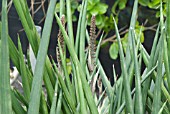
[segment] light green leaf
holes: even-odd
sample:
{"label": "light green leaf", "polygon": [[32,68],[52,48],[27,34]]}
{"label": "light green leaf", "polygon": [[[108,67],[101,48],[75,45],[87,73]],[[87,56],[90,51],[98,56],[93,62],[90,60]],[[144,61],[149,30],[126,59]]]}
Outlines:
{"label": "light green leaf", "polygon": [[30,97],[30,89],[31,91],[29,83],[28,74],[26,70],[26,66],[24,60],[22,49],[21,43],[18,35],[18,47],[19,53],[20,67],[21,72],[20,75],[21,73],[22,82],[23,86],[24,96],[26,99],[28,101]]}
{"label": "light green leaf", "polygon": [[107,9],[108,9],[108,5],[107,5],[103,3],[99,3],[99,5],[98,3],[96,7],[95,7],[97,11],[98,9],[99,13],[99,14],[103,14],[106,13]]}
{"label": "light green leaf", "polygon": [[152,2],[151,2],[147,5],[151,8],[157,8],[160,4],[160,0],[152,0]]}
{"label": "light green leaf", "polygon": [[119,2],[119,0],[117,0],[112,7],[111,11],[115,14],[116,14],[116,9]]}
{"label": "light green leaf", "polygon": [[71,8],[73,9],[77,9],[78,5],[78,2],[74,0],[72,1],[71,2]]}
{"label": "light green leaf", "polygon": [[147,6],[150,2],[150,0],[139,0],[139,3],[144,6]]}
{"label": "light green leaf", "polygon": [[12,109],[11,96],[10,92],[11,94],[10,82],[9,65],[9,54],[8,37],[8,26],[7,9],[7,0],[2,0],[2,15],[1,13],[2,26],[0,27],[1,31],[0,29],[1,37],[0,35],[1,39],[1,44],[2,42],[1,46],[0,61],[0,114],[12,114]]}
{"label": "light green leaf", "polygon": [[[169,50],[170,50],[170,26],[167,25],[170,25],[170,1],[168,0],[167,3],[167,22],[166,31],[167,45],[168,45],[167,50]],[[167,75],[168,84],[169,88],[169,92],[170,90],[170,75]],[[168,53],[168,57],[165,58],[168,58],[168,63],[166,64],[170,64],[170,53]],[[170,51],[168,51],[168,52],[169,52]],[[169,69],[170,69],[170,68],[169,67]]]}
{"label": "light green leaf", "polygon": [[121,10],[125,8],[126,6],[127,0],[120,0],[119,5],[119,9]]}
{"label": "light green leaf", "polygon": [[67,71],[70,76],[72,69],[70,62],[71,62],[70,59],[67,58],[66,60],[67,64]]}
{"label": "light green leaf", "polygon": [[97,15],[96,18],[96,25],[101,25],[103,20],[102,15]]}
{"label": "light green leaf", "polygon": [[57,3],[55,8],[55,12],[59,12],[60,10],[60,3]]}
{"label": "light green leaf", "polygon": [[89,10],[93,9],[93,7],[97,4],[89,2],[88,1],[87,10],[87,11],[91,11]]}
{"label": "light green leaf", "polygon": [[99,12],[94,6],[94,8],[90,10],[90,14],[93,15],[98,15],[99,13]]}
{"label": "light green leaf", "polygon": [[94,4],[94,5],[100,1],[101,0],[88,0],[88,4],[91,3],[89,4]]}
{"label": "light green leaf", "polygon": [[50,0],[49,8],[47,12],[47,17],[45,21],[44,30],[43,28],[42,38],[40,44],[38,53],[37,58],[37,60],[35,68],[34,76],[32,84],[31,93],[30,97],[31,97],[29,105],[28,114],[38,114],[39,110],[40,102],[40,100],[42,85],[43,76],[45,65],[46,56],[49,42],[51,30],[52,28],[53,16],[54,18],[55,5],[57,0],[52,0],[51,2]]}
{"label": "light green leaf", "polygon": [[114,42],[111,46],[109,50],[110,57],[113,59],[117,59],[118,55],[118,49],[119,51],[118,44],[117,42]]}
{"label": "light green leaf", "polygon": [[138,36],[140,35],[140,38],[140,42],[143,43],[144,41],[144,33],[142,31],[141,34],[140,33],[140,29],[136,29],[135,31]]}
{"label": "light green leaf", "polygon": [[126,36],[124,38],[123,37],[121,41],[122,43],[124,53],[126,53],[127,48],[128,44],[128,34],[126,34]]}

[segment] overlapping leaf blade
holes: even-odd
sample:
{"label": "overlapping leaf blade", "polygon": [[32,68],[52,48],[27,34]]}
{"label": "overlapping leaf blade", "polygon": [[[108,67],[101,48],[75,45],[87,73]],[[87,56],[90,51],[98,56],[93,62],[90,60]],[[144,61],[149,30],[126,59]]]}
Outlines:
{"label": "overlapping leaf blade", "polygon": [[45,65],[46,56],[48,48],[50,35],[52,26],[53,19],[54,15],[56,0],[52,0],[51,2],[50,0],[49,8],[47,13],[47,17],[45,23],[42,35],[41,43],[40,44],[38,53],[34,76],[32,84],[31,94],[30,97],[30,101],[29,105],[28,114],[37,114],[39,111],[40,102],[40,98],[42,86],[43,75],[44,71]]}
{"label": "overlapping leaf blade", "polygon": [[1,19],[2,21],[1,36],[0,40],[1,38],[1,44],[0,48],[1,52],[0,57],[0,114],[12,114],[12,109],[11,96],[10,83],[9,66],[9,53],[8,36],[8,26],[7,9],[7,0],[2,0],[2,15]]}

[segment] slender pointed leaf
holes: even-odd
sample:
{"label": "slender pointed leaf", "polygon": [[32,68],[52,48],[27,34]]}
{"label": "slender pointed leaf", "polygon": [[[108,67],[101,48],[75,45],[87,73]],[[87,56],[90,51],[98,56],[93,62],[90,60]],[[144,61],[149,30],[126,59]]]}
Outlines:
{"label": "slender pointed leaf", "polygon": [[[167,10],[166,8],[167,12],[167,23],[166,28],[167,26],[166,31],[166,36],[167,34],[166,38],[167,36],[167,41],[168,49],[169,51],[170,49],[170,25],[169,27],[170,23],[170,1],[168,0],[167,1]],[[167,78],[169,89],[170,92],[170,76],[168,73]],[[170,53],[168,50],[168,58],[169,66],[170,64]],[[170,66],[169,68],[170,71]]]}
{"label": "slender pointed leaf", "polygon": [[62,99],[62,90],[59,91],[59,96],[57,105],[56,110],[56,114],[59,114],[61,111]]}
{"label": "slender pointed leaf", "polygon": [[55,90],[53,98],[53,100],[50,111],[50,114],[55,114],[56,105],[57,101],[58,93],[57,95],[58,89],[58,81],[56,80]]}
{"label": "slender pointed leaf", "polygon": [[30,99],[31,97],[29,105],[28,114],[37,114],[39,111],[40,102],[40,98],[42,86],[42,82],[44,70],[46,57],[49,41],[52,25],[54,14],[55,9],[55,5],[57,0],[52,0],[51,2],[50,0],[49,8],[47,12],[47,17],[45,21],[44,29],[43,30],[42,37],[39,48],[35,70],[34,76],[32,84],[31,94]]}
{"label": "slender pointed leaf", "polygon": [[71,1],[70,0],[66,0],[67,14],[68,30],[69,38],[70,38],[70,42],[72,45],[73,47],[74,43],[74,39],[73,31],[73,27],[72,23],[73,25],[72,20],[71,6]]}
{"label": "slender pointed leaf", "polygon": [[7,0],[2,0],[2,14],[1,18],[2,22],[1,35],[1,45],[0,50],[1,48],[0,61],[0,114],[12,114],[12,110],[11,95],[10,82],[9,65],[9,54],[8,37],[8,27],[7,10]]}
{"label": "slender pointed leaf", "polygon": [[143,110],[142,97],[141,87],[140,76],[140,69],[138,68],[140,68],[137,56],[136,48],[135,43],[135,35],[133,30],[134,29],[130,30],[131,32],[131,34],[132,38],[131,36],[132,44],[133,54],[135,69],[135,86],[136,90],[135,95],[135,113],[138,114],[143,114]]}
{"label": "slender pointed leaf", "polygon": [[126,67],[124,55],[121,42],[120,39],[120,37],[116,23],[115,19],[114,21],[115,27],[117,39],[118,40],[119,48],[120,60],[121,58],[120,62],[121,60],[121,67],[123,75],[123,80],[125,92],[125,97],[126,95],[125,99],[127,111],[127,113],[134,114],[133,107],[133,103],[131,95],[130,83],[129,82],[127,71],[127,67]]}
{"label": "slender pointed leaf", "polygon": [[85,50],[84,52],[85,48],[85,42],[86,28],[86,14],[87,4],[87,0],[86,0],[84,5],[83,8],[82,18],[81,22],[80,33],[80,40],[79,49],[80,63],[83,69],[84,71],[85,69],[86,64],[85,66],[86,63],[84,62],[86,62],[85,57]]}
{"label": "slender pointed leaf", "polygon": [[21,72],[22,82],[24,93],[24,95],[27,100],[28,101],[30,97],[30,93],[31,89],[30,88],[29,81],[27,80],[29,80],[27,75],[26,68],[23,55],[21,44],[19,37],[18,40],[18,45],[19,53],[20,57],[19,55],[20,61],[20,66]]}

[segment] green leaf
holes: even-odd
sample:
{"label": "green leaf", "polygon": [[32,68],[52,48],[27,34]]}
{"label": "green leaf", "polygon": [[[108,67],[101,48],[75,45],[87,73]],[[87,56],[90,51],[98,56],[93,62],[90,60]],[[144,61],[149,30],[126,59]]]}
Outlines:
{"label": "green leaf", "polygon": [[96,15],[96,25],[101,25],[103,21],[102,15]]}
{"label": "green leaf", "polygon": [[110,46],[109,53],[111,58],[113,59],[117,59],[118,55],[118,49],[119,51],[118,44],[119,43],[115,42]]}
{"label": "green leaf", "polygon": [[[33,21],[32,22],[33,30],[30,28],[29,27],[29,26],[24,13],[21,6],[20,0],[13,0],[13,2],[15,6],[17,12],[21,21],[22,25],[24,29],[30,44],[36,57],[37,57],[38,49],[39,48],[40,36],[39,36],[34,24],[34,23],[29,12],[28,13],[27,15],[30,15],[29,18],[30,18],[29,20]],[[51,85],[50,86],[54,85],[53,86],[54,88],[55,82],[55,78],[52,71],[51,70],[51,64],[49,59],[47,55],[46,60],[46,66],[45,70],[47,74],[48,73],[45,78],[45,81],[49,75],[49,77],[50,77],[48,81],[51,81],[52,85],[49,84],[45,86]],[[29,10],[28,8],[27,10]],[[28,16],[26,17],[28,18]],[[17,63],[16,61],[15,63]]]}
{"label": "green leaf", "polygon": [[163,23],[164,25],[162,10],[162,1],[161,4],[160,10],[161,14],[160,18],[161,28],[161,34],[159,42],[160,43],[159,48],[158,62],[157,73],[155,84],[154,91],[154,95],[155,97],[153,99],[152,110],[152,114],[157,114],[159,111],[161,107],[160,105],[161,101],[161,92],[162,76],[162,68],[163,64],[162,66],[163,59],[163,55],[164,49],[163,51],[164,43],[164,38],[165,34],[163,26],[164,26]]}
{"label": "green leaf", "polygon": [[139,3],[144,6],[147,6],[150,2],[150,0],[139,0]]}
{"label": "green leaf", "polygon": [[87,7],[87,3],[86,1],[83,7],[82,16],[82,18],[80,28],[80,36],[79,49],[79,53],[80,63],[82,67],[83,70],[85,70],[85,63],[86,65],[85,61],[86,62],[85,58],[85,54],[84,49],[85,51],[85,42],[86,28],[86,16],[87,10],[86,12]]}
{"label": "green leaf", "polygon": [[141,35],[140,36],[140,42],[143,43],[144,41],[144,33],[142,31],[140,35],[140,29],[136,29],[135,31],[137,36]]}
{"label": "green leaf", "polygon": [[[82,19],[83,12],[84,10],[84,6],[85,2],[86,2],[88,1],[83,1],[81,5],[80,6],[80,10],[78,22],[76,35],[75,48],[77,55],[78,53],[79,47],[80,35],[80,31]],[[88,19],[89,21],[89,18],[87,14]],[[88,22],[88,21],[87,20],[87,22]]]}
{"label": "green leaf", "polygon": [[125,8],[126,6],[127,0],[120,0],[119,5],[119,9],[121,10]]}
{"label": "green leaf", "polygon": [[110,101],[113,93],[111,92],[113,92],[112,89],[110,82],[107,77],[105,72],[104,71],[104,70],[99,60],[100,59],[97,60],[98,68],[100,69],[99,73],[100,71],[100,76],[102,80],[103,86],[108,89],[106,89],[106,93],[108,96],[108,97]]}
{"label": "green leaf", "polygon": [[[168,0],[167,1],[167,20],[166,33],[167,44],[168,44],[167,50],[169,50],[170,50],[170,26],[167,25],[170,25],[170,1]],[[168,63],[166,64],[170,64],[170,52],[168,51]],[[168,80],[168,85],[169,87],[170,88],[170,77],[169,74],[167,78]],[[170,91],[170,89],[169,88],[169,91]],[[169,69],[170,71],[170,68]]]}
{"label": "green leaf", "polygon": [[56,114],[59,114],[61,110],[62,100],[63,95],[62,94],[62,90],[59,91],[59,96],[57,105],[56,110]]}
{"label": "green leaf", "polygon": [[107,9],[108,9],[108,5],[103,3],[101,3],[97,5],[96,8],[99,12],[99,14],[103,14],[106,13]]}
{"label": "green leaf", "polygon": [[59,4],[60,2],[60,12],[59,13],[61,18],[64,13],[65,15],[65,0],[60,0]]}
{"label": "green leaf", "polygon": [[14,94],[15,93],[11,90],[12,106],[13,110],[16,114],[26,114],[26,112],[22,106],[23,104],[20,103]]}
{"label": "green leaf", "polygon": [[99,0],[88,0],[88,3],[96,5],[95,4],[101,1]]}
{"label": "green leaf", "polygon": [[119,48],[119,52],[121,64],[121,67],[123,76],[123,80],[125,92],[124,92],[126,97],[125,97],[127,113],[134,114],[133,103],[131,93],[130,85],[128,76],[126,64],[124,55],[122,47],[122,45],[119,32],[118,29],[118,27],[117,27],[115,19],[113,17],[114,21],[115,28],[118,44]]}
{"label": "green leaf", "polygon": [[111,11],[115,14],[116,14],[116,10],[118,7],[120,11],[121,10],[125,8],[127,3],[127,0],[116,0],[112,7]]}
{"label": "green leaf", "polygon": [[77,21],[77,18],[74,14],[72,17],[73,22]]}
{"label": "green leaf", "polygon": [[[152,68],[155,64],[154,63],[154,59],[156,51],[157,48],[160,48],[158,47],[157,46],[158,41],[159,35],[160,30],[159,32],[160,26],[158,26],[154,39],[154,40],[151,52],[150,57],[148,60],[149,62],[150,63],[146,65],[148,66],[147,69],[146,73],[148,73]],[[143,104],[146,104],[147,94],[148,90],[150,86],[150,83],[151,77],[150,77],[147,79],[146,80],[143,84],[142,94],[143,92],[142,96],[143,100]],[[143,52],[145,52],[144,49]],[[145,106],[144,109],[145,111]]]}
{"label": "green leaf", "polygon": [[160,4],[160,0],[152,0],[152,2],[151,2],[147,5],[151,8],[157,8]]}
{"label": "green leaf", "polygon": [[92,2],[93,3],[89,2],[88,1],[87,11],[90,11],[92,8],[93,10],[93,8],[96,4]]}
{"label": "green leaf", "polygon": [[71,8],[73,9],[77,9],[78,5],[78,2],[74,0],[72,1],[71,2]]}
{"label": "green leaf", "polygon": [[93,15],[102,14],[106,13],[107,9],[108,9],[108,5],[107,5],[103,3],[99,3],[93,7],[90,11],[90,14]]}
{"label": "green leaf", "polygon": [[99,11],[95,8],[97,7],[92,7],[94,8],[90,10],[90,14],[93,15],[98,15],[99,13]]}
{"label": "green leaf", "polygon": [[72,68],[70,64],[69,63],[71,62],[70,59],[67,58],[66,60],[67,66],[67,71],[70,76],[72,69]]}
{"label": "green leaf", "polygon": [[57,95],[58,89],[58,80],[56,80],[55,89],[53,97],[53,100],[50,111],[50,114],[55,114],[56,105],[58,94]]}
{"label": "green leaf", "polygon": [[[65,95],[65,99],[67,100],[68,104],[66,105],[69,105],[72,111],[76,114],[77,114],[76,107],[75,109],[74,102],[75,102],[71,95],[70,94],[66,86],[66,84],[65,84],[63,79],[56,66],[57,65],[54,65],[54,69],[56,72],[57,77],[58,75],[58,80],[61,88],[63,92]],[[54,64],[55,64],[53,59],[52,62]]]}
{"label": "green leaf", "polygon": [[167,100],[163,103],[163,104],[158,113],[158,114],[162,114],[164,107],[166,106]]}
{"label": "green leaf", "polygon": [[55,8],[55,12],[60,12],[60,3],[57,3]]}
{"label": "green leaf", "polygon": [[48,47],[50,36],[52,25],[54,14],[55,9],[55,5],[57,0],[52,0],[51,2],[50,0],[49,8],[47,12],[47,17],[45,21],[44,29],[43,30],[41,42],[39,48],[38,54],[37,56],[37,60],[35,68],[34,76],[32,84],[31,94],[30,98],[31,97],[29,105],[28,114],[38,114],[39,110],[40,102],[40,98],[42,86],[42,82],[44,70],[46,57]]}
{"label": "green leaf", "polygon": [[[1,38],[0,40],[0,54],[1,52]],[[0,58],[1,60],[1,55]]]}
{"label": "green leaf", "polygon": [[67,22],[68,30],[68,34],[70,39],[71,45],[74,45],[74,41],[73,28],[72,16],[71,9],[71,1],[70,0],[66,0],[66,7],[67,11],[66,9],[67,17]]}
{"label": "green leaf", "polygon": [[7,9],[7,0],[2,0],[2,14],[1,16],[2,24],[0,32],[1,32],[1,46],[0,50],[1,48],[0,59],[0,114],[12,114],[12,110],[11,95],[10,81],[9,64],[9,55],[8,38],[8,26]]}
{"label": "green leaf", "polygon": [[113,5],[111,10],[113,14],[116,14],[116,9],[119,2],[119,0],[115,1],[114,5]]}
{"label": "green leaf", "polygon": [[[130,22],[130,27],[128,28],[133,28],[134,29],[136,24],[136,20],[137,16],[135,15],[137,15],[138,7],[138,0],[135,0],[134,3],[133,9]],[[128,53],[127,52],[126,58],[127,62],[131,61],[131,57],[130,54],[132,51],[132,47],[131,43],[132,45],[131,36],[132,38],[131,34],[128,34],[128,44],[129,44],[127,49]]]}
{"label": "green leaf", "polygon": [[21,72],[22,82],[24,93],[24,97],[25,97],[27,101],[29,101],[30,95],[30,89],[31,91],[30,87],[29,83],[30,83],[28,78],[28,74],[26,70],[26,66],[24,60],[22,49],[21,43],[19,37],[18,38],[18,44],[19,54],[20,66]]}
{"label": "green leaf", "polygon": [[124,52],[125,54],[127,49],[128,43],[128,34],[126,34],[124,38],[121,39],[123,40],[121,40]]}
{"label": "green leaf", "polygon": [[140,76],[140,68],[137,55],[136,47],[135,38],[136,40],[135,36],[136,36],[134,31],[133,29],[129,31],[133,32],[132,33],[131,37],[133,50],[133,55],[135,70],[135,84],[136,88],[135,97],[135,107],[134,105],[135,109],[135,113],[138,114],[143,114],[143,110],[142,97],[141,87]]}

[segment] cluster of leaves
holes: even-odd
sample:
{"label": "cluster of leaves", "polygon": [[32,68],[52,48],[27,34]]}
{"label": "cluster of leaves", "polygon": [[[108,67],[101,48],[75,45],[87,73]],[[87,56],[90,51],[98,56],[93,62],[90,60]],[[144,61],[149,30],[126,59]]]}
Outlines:
{"label": "cluster of leaves", "polygon": [[[159,7],[161,2],[160,0],[139,0],[139,3],[144,6],[148,6],[149,8],[153,8],[158,9],[158,5]],[[166,0],[161,1],[166,3],[167,0]]]}
{"label": "cluster of leaves", "polygon": [[104,3],[100,2],[100,0],[88,0],[87,14],[88,20],[88,25],[90,25],[90,17],[91,19],[92,15],[95,15],[96,17],[96,24],[99,29],[103,29],[103,30],[108,32],[109,31],[112,29],[113,29],[113,19],[112,21],[113,16],[111,15],[109,16],[111,17],[109,17],[105,15],[107,11],[108,7],[108,5]]}
{"label": "cluster of leaves", "polygon": [[[170,51],[170,26],[166,26],[170,24],[170,1],[168,1],[167,20],[165,23],[163,16],[162,3],[160,6],[160,23],[157,29],[154,40],[151,52],[149,55],[141,43],[141,35],[137,33],[136,26],[136,18],[138,7],[138,0],[135,0],[127,38],[128,42],[126,50],[126,57],[124,53],[120,36],[115,19],[113,18],[118,46],[122,73],[118,79],[114,67],[113,68],[114,85],[111,85],[108,78],[105,73],[98,57],[101,41],[104,35],[101,35],[100,40],[96,48],[95,53],[89,54],[93,50],[85,48],[86,40],[91,46],[95,39],[90,39],[95,33],[95,25],[90,26],[93,33],[86,32],[86,26],[87,0],[83,0],[82,6],[78,22],[78,27],[75,42],[74,41],[73,28],[71,18],[71,13],[70,0],[66,0],[67,14],[67,23],[68,25],[66,30],[58,15],[55,11],[56,0],[51,0],[49,6],[41,39],[37,32],[34,24],[29,12],[29,9],[25,0],[13,0],[14,4],[23,26],[30,44],[37,59],[36,66],[33,74],[32,71],[28,54],[28,64],[25,63],[23,56],[20,40],[18,37],[18,49],[14,44],[8,35],[7,0],[3,0],[2,15],[2,22],[0,25],[0,54],[0,110],[0,114],[50,114],[89,114],[87,113],[96,114],[122,114],[126,113],[135,114],[142,114],[146,113],[157,114],[170,114],[170,96]],[[60,67],[57,67],[55,62],[47,56],[47,53],[54,16],[60,29],[59,36],[63,38],[64,43],[58,42],[59,49]],[[9,59],[11,59],[21,75],[24,94],[22,94],[15,89],[10,87],[9,76]],[[64,46],[66,46],[70,55],[71,75],[68,74],[66,55],[63,52]],[[96,63],[94,67],[93,71],[89,71],[87,61],[91,61],[87,57],[92,55],[95,54],[95,56],[89,58]],[[42,89],[42,84],[43,80],[47,91],[47,98],[45,98],[44,92]],[[142,73],[141,71],[141,64],[143,60],[146,67]],[[95,87],[98,87],[99,92],[93,91]],[[61,8],[60,11],[61,17],[63,17],[63,11]],[[65,2],[61,1],[63,5]],[[133,81],[135,85],[133,88]],[[140,29],[140,33],[141,33],[142,29]]]}
{"label": "cluster of leaves", "polygon": [[[159,9],[161,1],[159,0],[152,0],[154,1],[148,0],[139,0],[139,4],[145,7],[149,7],[147,8],[155,10],[156,14],[157,19],[158,18],[160,17],[160,13]],[[110,47],[109,52],[111,58],[113,59],[117,59],[118,57],[118,44],[116,40],[115,39]],[[115,14],[117,14],[120,12],[116,12],[116,9],[117,7],[121,10],[125,9],[125,7],[128,1],[126,0],[119,0],[117,1],[116,1],[112,8],[112,12]],[[141,43],[145,42],[144,41],[144,35],[145,27],[141,25],[140,26],[138,22],[137,21],[135,28],[136,34],[139,35],[140,33],[141,37]],[[126,49],[128,41],[127,39],[128,33],[126,33],[121,39],[124,50],[125,53],[126,51]],[[166,2],[168,1],[164,0],[162,1],[163,3],[162,2],[163,11],[163,15],[166,16],[166,5],[167,7]]]}
{"label": "cluster of leaves", "polygon": [[[87,11],[88,25],[90,25],[90,21],[93,14],[94,15],[96,16],[96,25],[98,29],[101,29],[108,33],[109,32],[114,29],[114,25],[112,24],[114,24],[112,18],[113,20],[113,15],[118,21],[118,14],[117,10],[119,11],[124,9],[126,5],[127,0],[122,0],[124,1],[120,0],[116,1],[113,6],[111,11],[108,11],[108,5],[104,3],[103,3],[99,0],[88,0],[88,1]],[[75,0],[71,0],[71,5],[72,19],[73,21],[77,21],[77,17],[76,10],[80,11],[81,7],[81,3],[80,5],[79,2]],[[59,1],[56,5],[56,12],[59,12],[60,10],[60,3]],[[67,12],[63,13],[66,14],[66,13]],[[107,13],[110,12],[109,14]]]}
{"label": "cluster of leaves", "polygon": [[[150,8],[151,9],[153,9],[157,11],[156,14],[157,19],[159,17],[160,17],[159,7],[161,2],[160,0],[152,0],[154,1],[146,0],[139,0],[139,2],[142,6],[146,6]],[[167,0],[163,0],[162,3],[163,1],[163,15],[166,16],[166,6]]]}

